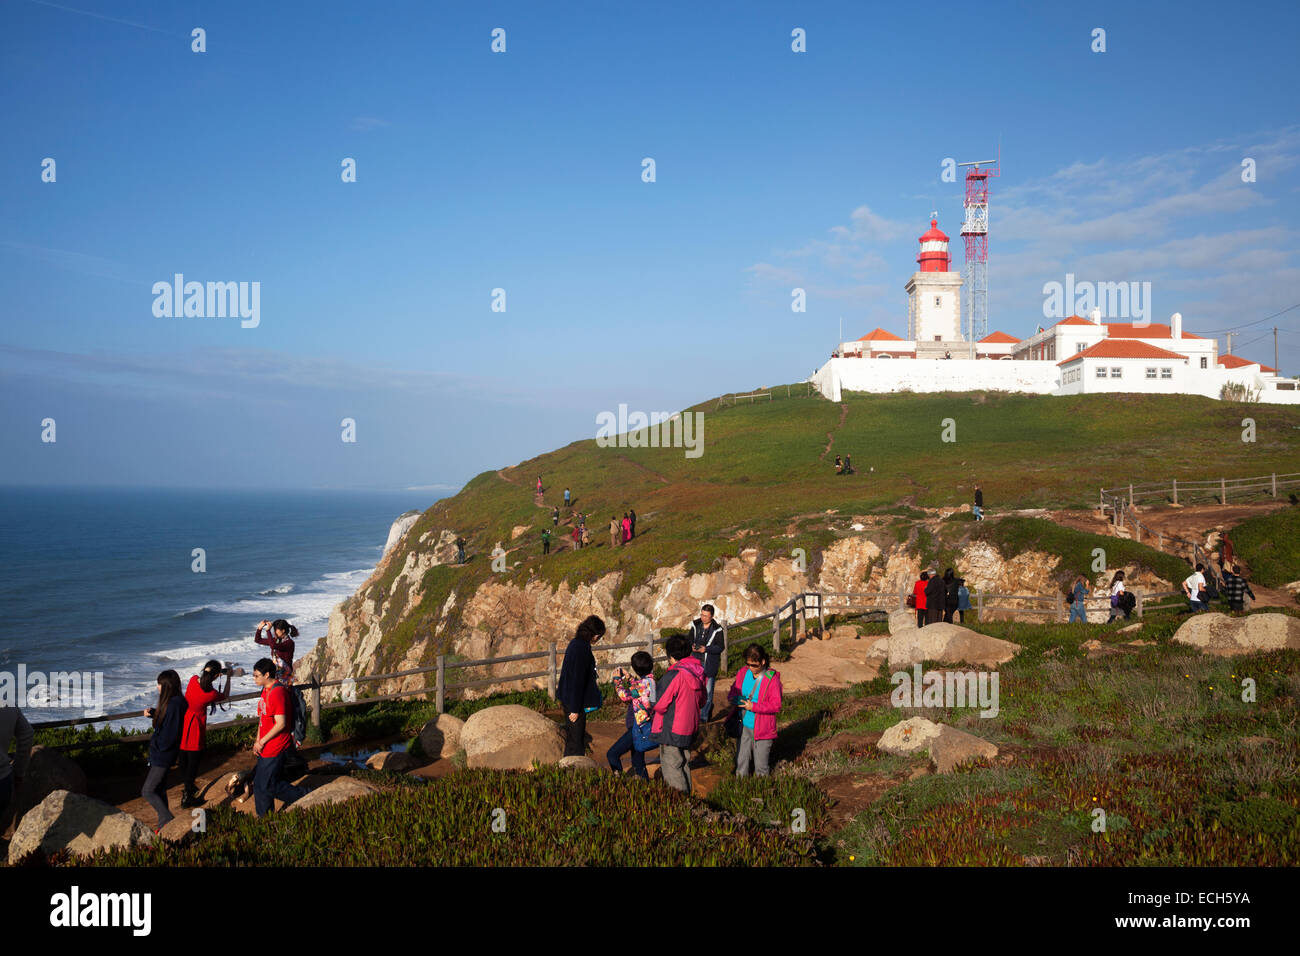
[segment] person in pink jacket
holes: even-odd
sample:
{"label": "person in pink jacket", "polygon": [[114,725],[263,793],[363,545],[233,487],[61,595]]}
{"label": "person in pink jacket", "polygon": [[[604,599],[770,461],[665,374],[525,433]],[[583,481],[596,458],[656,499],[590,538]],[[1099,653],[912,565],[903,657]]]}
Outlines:
{"label": "person in pink jacket", "polygon": [[689,794],[691,789],[689,762],[690,750],[699,726],[701,710],[705,700],[703,668],[700,662],[692,656],[690,639],[684,635],[678,634],[667,639],[665,646],[669,667],[658,682],[650,737],[660,744],[660,769],[662,778],[669,786]]}
{"label": "person in pink jacket", "polygon": [[744,654],[747,665],[738,672],[728,696],[733,705],[741,712],[741,735],[737,751],[736,776],[741,777],[750,775],[751,756],[755,775],[767,777],[770,773],[770,757],[772,744],[776,737],[776,716],[782,707],[782,687],[779,672],[769,669],[769,657],[765,649],[757,644],[749,644]]}

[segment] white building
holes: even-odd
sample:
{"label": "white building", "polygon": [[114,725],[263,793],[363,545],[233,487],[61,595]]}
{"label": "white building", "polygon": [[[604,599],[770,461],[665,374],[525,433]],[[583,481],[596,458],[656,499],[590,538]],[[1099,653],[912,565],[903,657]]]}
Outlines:
{"label": "white building", "polygon": [[908,280],[908,339],[878,328],[856,340],[841,343],[828,362],[809,379],[828,398],[839,402],[842,391],[876,392],[998,390],[1060,395],[1105,392],[1200,395],[1220,399],[1226,385],[1245,389],[1260,402],[1300,404],[1298,381],[1279,377],[1277,370],[1233,355],[1219,355],[1217,341],[1184,330],[1181,315],[1175,312],[1168,323],[1105,322],[1095,309],[1091,319],[1071,315],[1023,340],[997,330],[974,344],[964,338],[960,327],[961,273],[951,272],[947,237],[932,218],[930,230],[920,237],[919,270]]}

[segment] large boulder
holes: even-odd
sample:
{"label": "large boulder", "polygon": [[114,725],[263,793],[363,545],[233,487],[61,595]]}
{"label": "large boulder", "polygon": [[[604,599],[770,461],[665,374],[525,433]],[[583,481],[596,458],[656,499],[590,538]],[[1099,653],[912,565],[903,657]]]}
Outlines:
{"label": "large boulder", "polygon": [[378,771],[404,772],[418,765],[416,760],[408,753],[403,751],[384,751],[371,755],[366,762],[366,766],[370,769]]}
{"label": "large boulder", "polygon": [[1011,660],[1022,648],[1018,644],[984,635],[959,625],[939,622],[924,627],[892,633],[889,640],[888,657],[890,666],[908,665],[928,660],[947,663],[963,662],[983,666],[994,666]]}
{"label": "large boulder", "polygon": [[557,725],[539,713],[519,705],[499,705],[476,711],[465,723],[460,732],[459,742],[466,755],[466,767],[473,768],[482,767],[496,769],[531,769],[534,761],[544,764],[558,763],[564,751],[564,739]]}
{"label": "large boulder", "polygon": [[1194,614],[1180,627],[1172,639],[1175,643],[1188,645],[1215,656],[1235,656],[1284,649],[1300,649],[1300,619],[1274,613],[1256,614],[1243,617],[1233,617],[1222,613],[1210,612]]}
{"label": "large boulder", "polygon": [[102,849],[151,845],[155,841],[152,830],[134,817],[106,803],[84,795],[57,789],[24,815],[15,832],[9,846],[8,860],[11,865],[33,851],[40,850],[47,855],[65,849],[77,855],[88,855]]}
{"label": "large boulder", "polygon": [[87,776],[77,764],[58,750],[38,745],[33,748],[22,788],[14,795],[15,820],[20,820],[23,814],[43,801],[55,791],[64,790],[78,794],[85,794],[87,790]]}
{"label": "large boulder", "polygon": [[997,747],[991,743],[975,736],[947,725],[936,723],[917,716],[900,722],[887,729],[876,744],[877,749],[890,754],[906,756],[928,751],[933,768],[940,773],[948,773],[964,762],[982,757],[991,759],[997,756]]}
{"label": "large boulder", "polygon": [[584,755],[575,755],[571,756],[562,757],[559,762],[559,766],[564,769],[577,770],[597,770],[598,766],[592,758]]}
{"label": "large boulder", "polygon": [[914,609],[903,607],[890,612],[888,620],[888,630],[891,635],[904,632],[917,630],[916,621],[916,613]]}
{"label": "large boulder", "polygon": [[941,725],[941,733],[929,743],[930,759],[937,773],[950,773],[961,764],[980,757],[992,759],[998,755],[998,748],[991,743],[968,733],[946,725]]}
{"label": "large boulder", "polygon": [[461,749],[460,742],[460,735],[465,722],[457,717],[447,714],[441,714],[425,723],[417,736],[427,759],[450,758]]}
{"label": "large boulder", "polygon": [[286,810],[301,810],[327,804],[340,803],[376,792],[376,788],[352,777],[339,777],[310,791],[308,794],[289,805]]}
{"label": "large boulder", "polygon": [[914,717],[902,721],[892,726],[885,731],[877,742],[877,749],[890,754],[907,756],[928,748],[931,741],[938,737],[943,725],[919,717]]}

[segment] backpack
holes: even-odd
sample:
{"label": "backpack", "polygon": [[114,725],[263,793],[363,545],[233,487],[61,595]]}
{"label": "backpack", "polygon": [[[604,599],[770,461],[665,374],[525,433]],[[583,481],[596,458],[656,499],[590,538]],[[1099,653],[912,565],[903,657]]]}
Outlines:
{"label": "backpack", "polygon": [[1205,600],[1208,601],[1216,600],[1220,597],[1219,590],[1215,576],[1213,574],[1206,576],[1206,585],[1204,590],[1206,595]]}
{"label": "backpack", "polygon": [[292,734],[296,743],[300,745],[305,741],[307,733],[307,707],[304,695],[299,687],[289,687],[294,707],[294,716]]}
{"label": "backpack", "polygon": [[1120,601],[1119,606],[1124,609],[1131,610],[1136,606],[1136,597],[1133,592],[1126,590],[1119,596]]}

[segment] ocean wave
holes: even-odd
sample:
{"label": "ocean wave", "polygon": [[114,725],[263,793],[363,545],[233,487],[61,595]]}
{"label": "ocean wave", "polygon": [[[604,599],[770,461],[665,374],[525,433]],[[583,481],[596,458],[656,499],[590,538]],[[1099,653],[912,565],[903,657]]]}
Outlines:
{"label": "ocean wave", "polygon": [[292,592],[295,586],[291,583],[286,583],[273,588],[268,589],[257,592],[260,596],[266,596],[284,594]]}

